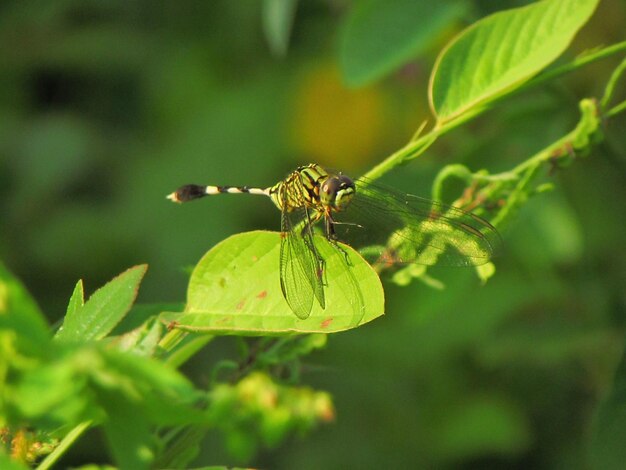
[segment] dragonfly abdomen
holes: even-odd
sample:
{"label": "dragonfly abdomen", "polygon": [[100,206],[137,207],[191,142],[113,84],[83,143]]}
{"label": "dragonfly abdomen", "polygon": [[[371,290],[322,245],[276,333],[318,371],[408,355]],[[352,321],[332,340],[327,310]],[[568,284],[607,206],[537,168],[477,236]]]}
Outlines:
{"label": "dragonfly abdomen", "polygon": [[167,198],[175,202],[181,203],[201,198],[205,196],[220,194],[252,194],[270,196],[269,188],[265,189],[245,186],[206,186],[190,184],[179,188],[174,192],[167,196]]}

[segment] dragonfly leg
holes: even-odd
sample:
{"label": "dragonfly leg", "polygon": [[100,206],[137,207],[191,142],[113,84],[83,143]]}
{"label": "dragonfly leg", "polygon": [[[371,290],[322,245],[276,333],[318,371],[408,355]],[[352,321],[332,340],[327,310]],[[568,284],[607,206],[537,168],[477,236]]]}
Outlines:
{"label": "dragonfly leg", "polygon": [[346,250],[339,245],[334,226],[334,222],[330,215],[325,215],[325,227],[326,237],[330,244],[342,253],[348,266],[352,266],[350,259]]}
{"label": "dragonfly leg", "polygon": [[314,224],[318,222],[323,213],[317,212],[311,217],[307,209],[306,214],[306,222],[301,230],[300,234],[308,248],[314,255],[317,261],[318,269],[317,276],[322,282],[324,286],[328,286],[325,280],[326,275],[325,271],[325,261],[317,249],[314,242],[313,229]]}

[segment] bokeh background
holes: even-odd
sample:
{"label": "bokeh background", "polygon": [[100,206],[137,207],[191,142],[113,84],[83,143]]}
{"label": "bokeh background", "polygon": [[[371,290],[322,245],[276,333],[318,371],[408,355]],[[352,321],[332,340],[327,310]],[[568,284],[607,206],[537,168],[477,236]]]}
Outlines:
{"label": "bokeh background", "polygon": [[[139,302],[184,301],[188,267],[197,262],[205,251],[231,234],[252,229],[279,229],[279,214],[267,199],[244,196],[226,196],[179,207],[165,200],[165,195],[183,183],[271,185],[298,165],[314,161],[357,176],[403,145],[429,115],[426,96],[429,73],[437,53],[456,32],[487,13],[528,2],[473,0],[413,62],[383,80],[354,90],[343,85],[337,47],[353,2],[346,0],[308,0],[299,2],[286,56],[272,54],[263,29],[261,1],[44,0],[0,2],[0,257],[22,279],[53,323],[61,317],[76,280],[83,277],[88,293],[131,265],[148,262],[150,267],[139,296]],[[403,289],[386,283],[387,315],[363,328],[331,337],[327,348],[307,358],[303,382],[334,394],[337,421],[243,462],[227,454],[220,436],[210,435],[196,464],[247,464],[268,468],[583,468],[596,408],[610,387],[623,348],[626,307],[626,147],[625,118],[607,121],[606,141],[565,170],[545,176],[556,188],[531,200],[504,234],[506,250],[497,261],[497,275],[482,288],[472,269],[437,269],[432,272],[447,284],[442,292],[417,282]],[[600,95],[617,58],[587,67],[568,77],[514,99],[438,142],[427,154],[386,178],[385,183],[428,198],[432,177],[446,164],[458,162],[496,172],[513,167],[572,128],[578,118],[577,100]],[[625,39],[626,2],[606,0],[574,42],[570,54]],[[199,383],[206,383],[213,358],[233,349],[232,338],[214,342],[184,369]],[[68,455],[71,465],[107,459],[96,431]]]}

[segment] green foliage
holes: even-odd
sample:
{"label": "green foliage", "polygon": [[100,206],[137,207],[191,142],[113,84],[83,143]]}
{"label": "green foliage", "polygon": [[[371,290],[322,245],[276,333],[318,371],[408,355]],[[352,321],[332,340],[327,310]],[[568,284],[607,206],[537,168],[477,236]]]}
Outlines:
{"label": "green foliage", "polygon": [[[542,458],[543,466],[583,467],[587,458],[598,468],[618,468],[624,460],[624,362],[616,371],[614,385],[598,409],[590,444],[584,432],[537,430],[535,424],[586,418],[577,401],[567,403],[570,391],[584,382],[584,393],[596,397],[609,386],[594,365],[624,342],[622,331],[610,322],[616,289],[597,279],[617,264],[581,265],[575,287],[570,289],[558,267],[568,275],[592,249],[619,263],[621,236],[605,241],[605,234],[619,234],[623,218],[594,200],[605,182],[593,187],[591,173],[573,185],[590,221],[584,225],[559,192],[545,193],[566,184],[565,178],[546,182],[546,175],[594,162],[582,159],[606,139],[606,125],[626,110],[620,91],[626,60],[596,79],[607,82],[602,98],[578,98],[579,116],[575,118],[572,104],[549,109],[560,126],[527,132],[523,146],[513,139],[544,113],[545,97],[535,109],[531,99],[543,83],[626,49],[626,43],[611,45],[547,70],[587,22],[597,5],[597,0],[545,1],[487,16],[465,29],[441,51],[430,78],[430,97],[435,125],[429,130],[424,124],[409,142],[366,173],[375,180],[436,147],[440,139],[454,148],[449,166],[437,163],[431,197],[479,214],[503,232],[509,248],[492,262],[476,269],[485,289],[463,277],[416,265],[393,273],[392,282],[405,287],[416,279],[425,285],[402,289],[390,285],[386,304],[379,276],[386,266],[369,266],[353,248],[343,246],[366,309],[356,315],[340,253],[319,238],[319,248],[326,262],[326,311],[316,305],[310,317],[300,321],[284,302],[278,281],[279,233],[264,231],[239,233],[212,247],[195,266],[188,282],[187,302],[134,305],[147,265],[131,267],[86,298],[82,279],[74,285],[61,328],[55,333],[24,286],[0,264],[0,467],[10,469],[57,466],[87,430],[101,428],[112,460],[119,468],[187,468],[199,459],[219,434],[229,460],[244,464],[254,459],[262,448],[275,449],[293,434],[301,436],[335,416],[331,394],[296,385],[311,368],[304,360],[327,345],[328,335],[372,323],[333,342],[330,363],[353,360],[330,380],[340,411],[363,421],[345,431],[346,419],[326,429],[332,452],[320,452],[311,439],[282,448],[289,467],[377,467],[382,449],[392,449],[384,459],[390,467],[416,467],[401,457],[419,455],[420,467],[470,466],[484,458],[526,462]],[[225,134],[246,151],[212,147],[217,155],[255,155],[244,166],[246,178],[262,169],[275,180],[267,150],[252,132],[250,96],[243,96],[239,108],[232,106],[232,83],[206,94],[202,90],[220,74],[203,68],[204,49],[196,44],[182,58],[160,42],[155,55],[177,58],[143,76],[157,96],[155,132],[173,147],[161,150],[170,159],[183,146],[203,165],[207,165],[196,143]],[[345,80],[352,85],[370,84],[411,61],[470,11],[466,2],[367,1],[354,4],[342,26],[340,58]],[[73,206],[82,224],[70,234],[62,222],[61,238],[101,235],[122,212],[135,215],[111,231],[123,244],[128,233],[163,237],[151,254],[157,267],[165,252],[181,264],[189,232],[206,245],[204,226],[177,224],[173,210],[162,222],[141,204],[141,194],[152,199],[157,187],[173,184],[170,170],[157,185],[151,168],[124,161],[126,205],[109,215]],[[16,194],[23,199],[30,192],[47,201],[56,181],[69,182],[92,142],[82,120],[48,117],[30,130],[31,143],[22,150],[27,162],[46,152],[61,159],[35,163]],[[46,62],[95,72],[134,63],[145,55],[140,33],[112,30],[75,32],[45,53]],[[286,55],[292,30],[299,26],[295,0],[266,0],[261,14],[266,37],[274,55]],[[99,259],[70,239],[68,252],[58,240],[36,252],[44,258],[78,252],[81,264]],[[258,113],[262,122],[281,111],[272,97],[284,95],[284,84],[268,78],[262,90],[272,89]],[[224,358],[202,356],[201,349],[228,334],[240,349]],[[492,119],[484,148],[474,136],[489,109],[509,125],[519,118],[512,134]],[[213,117],[196,121],[180,110],[189,102],[194,114],[202,114],[204,100],[220,107]],[[227,202],[212,226],[219,238],[234,216]],[[201,379],[193,382],[176,368],[194,359],[202,364]],[[37,21],[64,24],[62,6],[40,10]],[[494,171],[473,170],[483,153],[498,154]],[[218,52],[231,61],[252,37],[226,45]],[[16,7],[4,7],[11,25],[29,24]],[[247,10],[236,2],[222,6],[242,22]],[[224,158],[211,169],[218,175],[237,158]],[[11,135],[11,119],[3,115],[2,138]],[[240,80],[247,65],[240,63],[229,71]],[[503,141],[513,141],[514,152],[496,150]],[[106,230],[104,251],[108,256],[112,235]],[[97,7],[99,16],[118,7]],[[176,135],[172,144],[159,126]],[[369,396],[384,397],[371,407]],[[152,158],[162,147],[157,149],[143,149]],[[462,141],[453,146],[452,130]],[[137,248],[127,245],[127,259]],[[25,61],[36,59],[24,50]],[[382,317],[385,307],[395,314]]]}
{"label": "green foliage", "polygon": [[[112,328],[111,317],[119,321],[129,310],[128,300],[133,301],[146,266],[139,266],[128,270],[100,289],[81,308],[82,282],[78,282],[71,299],[66,332],[80,328],[83,342],[76,332],[74,337],[57,335],[54,341],[42,334],[23,342],[28,333],[36,333],[38,314],[31,299],[15,279],[3,270],[2,286],[4,294],[0,341],[4,351],[0,365],[4,378],[0,405],[4,442],[10,442],[14,457],[29,462],[37,459],[36,449],[45,448],[50,455],[42,465],[45,469],[61,455],[55,449],[67,449],[68,441],[73,442],[89,427],[102,425],[114,459],[121,468],[150,468],[157,457],[162,460],[154,433],[155,426],[166,427],[200,426],[199,429],[224,428],[232,442],[244,440],[252,445],[247,429],[251,420],[262,419],[264,423],[259,433],[266,445],[276,445],[289,429],[309,429],[315,422],[332,418],[332,405],[327,395],[285,386],[273,385],[270,378],[259,373],[233,387],[223,383],[208,395],[196,389],[178,372],[151,358],[157,356],[156,342],[161,338],[160,322],[151,321],[113,341],[103,341]],[[312,349],[304,343],[296,348],[275,347],[260,355],[259,363],[267,365],[283,364]],[[225,419],[237,408],[248,402],[251,379],[253,391],[263,393],[262,402],[236,420]],[[243,458],[251,453],[250,449],[234,446],[233,453]],[[24,426],[38,428],[36,433],[25,436]],[[194,453],[179,445],[178,450],[193,458]],[[99,321],[93,310],[104,313],[105,321]],[[21,454],[15,454],[20,445],[26,450]],[[183,467],[188,460],[182,463],[180,454],[176,459]],[[259,381],[266,385],[257,388]]]}

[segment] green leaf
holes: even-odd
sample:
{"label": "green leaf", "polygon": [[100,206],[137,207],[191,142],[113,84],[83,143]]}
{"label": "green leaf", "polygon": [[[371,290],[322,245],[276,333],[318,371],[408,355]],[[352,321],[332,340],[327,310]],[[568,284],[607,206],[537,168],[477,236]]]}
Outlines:
{"label": "green leaf", "polygon": [[81,278],[77,283],[69,300],[64,321],[67,322],[69,318],[74,316],[80,309],[84,304],[84,293],[83,282]]}
{"label": "green leaf", "polygon": [[340,47],[340,62],[346,84],[353,86],[361,86],[372,82],[388,74],[414,58],[428,47],[442,30],[466,12],[467,3],[458,1],[434,2],[423,0],[396,0],[392,2],[385,0],[367,0],[355,4],[346,21],[342,33]]}
{"label": "green leaf", "polygon": [[47,347],[50,336],[47,322],[36,303],[24,287],[0,262],[0,333],[5,329],[11,330],[16,333],[15,338],[20,350],[34,352]]}
{"label": "green leaf", "polygon": [[[162,316],[163,321],[174,322],[176,327],[192,331],[228,334],[257,335],[318,332],[329,333],[345,330],[355,326],[354,301],[346,296],[345,292],[351,292],[352,286],[340,263],[345,263],[344,255],[331,248],[322,237],[317,238],[316,244],[326,262],[326,309],[324,310],[315,302],[310,316],[303,320],[298,319],[288,306],[280,290],[279,269],[280,233],[256,231],[231,236],[209,251],[196,266],[190,280],[186,310],[182,313],[167,313]],[[364,300],[365,310],[358,324],[369,322],[384,313],[384,295],[379,278],[373,270],[358,253],[346,245],[342,245],[352,263],[349,268],[357,281]]]}
{"label": "green leaf", "polygon": [[66,318],[62,326],[57,333],[55,338],[66,341],[82,341],[97,340],[103,338],[117,325],[130,309],[136,297],[139,285],[147,269],[147,265],[141,265],[131,268],[118,276],[101,288],[97,290],[81,308],[72,315]]}
{"label": "green leaf", "polygon": [[288,47],[290,35],[295,16],[297,4],[297,0],[264,0],[263,5],[263,12],[262,16],[264,33],[270,49],[273,54],[281,57],[286,54]]}
{"label": "green leaf", "polygon": [[477,22],[462,32],[440,53],[432,73],[429,90],[431,107],[440,125],[466,112],[470,109],[488,102],[509,91],[518,87],[558,58],[569,45],[577,31],[587,22],[597,5],[598,0],[544,0],[527,6],[496,13]]}

